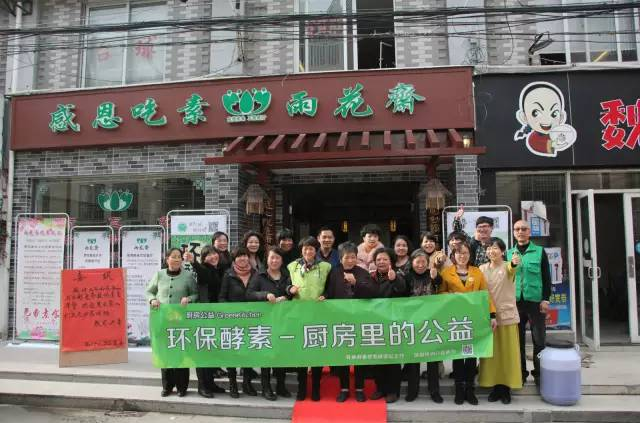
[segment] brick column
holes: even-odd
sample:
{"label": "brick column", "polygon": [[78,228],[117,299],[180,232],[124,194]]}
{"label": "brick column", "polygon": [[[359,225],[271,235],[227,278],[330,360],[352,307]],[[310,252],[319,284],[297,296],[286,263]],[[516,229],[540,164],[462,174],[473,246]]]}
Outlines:
{"label": "brick column", "polygon": [[468,206],[478,205],[479,201],[478,190],[477,159],[477,155],[462,155],[455,157],[456,194],[456,201],[457,205],[462,204]]}

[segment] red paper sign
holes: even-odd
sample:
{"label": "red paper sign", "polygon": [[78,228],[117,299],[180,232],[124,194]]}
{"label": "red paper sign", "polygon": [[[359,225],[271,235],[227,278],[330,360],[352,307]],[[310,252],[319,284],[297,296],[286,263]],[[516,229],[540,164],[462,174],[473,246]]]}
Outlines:
{"label": "red paper sign", "polygon": [[102,350],[123,348],[127,347],[126,334],[126,317],[124,281],[124,273],[122,268],[113,268],[109,269],[88,269],[62,270],[61,307],[61,350],[65,352]]}

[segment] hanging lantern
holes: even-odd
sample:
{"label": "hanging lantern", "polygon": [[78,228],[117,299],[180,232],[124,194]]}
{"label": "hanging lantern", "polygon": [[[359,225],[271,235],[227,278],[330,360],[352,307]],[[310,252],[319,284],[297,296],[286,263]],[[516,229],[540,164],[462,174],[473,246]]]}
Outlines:
{"label": "hanging lantern", "polygon": [[264,201],[268,196],[259,184],[251,184],[247,190],[244,194],[241,199],[246,201],[246,214],[263,214],[264,210]]}
{"label": "hanging lantern", "polygon": [[396,232],[397,228],[397,223],[396,219],[391,219],[389,222],[389,229],[391,233]]}
{"label": "hanging lantern", "polygon": [[344,220],[343,219],[341,226],[341,231],[344,233],[348,233],[348,221]]}
{"label": "hanging lantern", "polygon": [[452,195],[450,191],[442,185],[442,184],[437,178],[433,178],[429,180],[424,189],[426,196],[426,209],[441,209],[445,207],[445,198]]}

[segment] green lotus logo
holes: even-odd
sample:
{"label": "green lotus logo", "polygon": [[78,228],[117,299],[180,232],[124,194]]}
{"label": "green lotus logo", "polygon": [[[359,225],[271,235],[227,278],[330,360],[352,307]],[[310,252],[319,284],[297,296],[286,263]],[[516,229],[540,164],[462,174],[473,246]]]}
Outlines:
{"label": "green lotus logo", "polygon": [[233,123],[244,122],[248,121],[253,122],[260,122],[266,120],[266,115],[262,114],[269,108],[271,101],[271,93],[265,88],[258,89],[254,88],[250,90],[238,90],[234,92],[230,89],[222,97],[223,106],[230,116],[227,117],[227,123]]}
{"label": "green lotus logo", "polygon": [[133,194],[128,191],[113,191],[111,192],[103,192],[98,195],[97,200],[99,205],[102,210],[112,212],[121,212],[127,210],[131,206],[133,199]]}
{"label": "green lotus logo", "polygon": [[188,225],[184,223],[180,223],[177,227],[179,232],[186,232],[188,228]]}

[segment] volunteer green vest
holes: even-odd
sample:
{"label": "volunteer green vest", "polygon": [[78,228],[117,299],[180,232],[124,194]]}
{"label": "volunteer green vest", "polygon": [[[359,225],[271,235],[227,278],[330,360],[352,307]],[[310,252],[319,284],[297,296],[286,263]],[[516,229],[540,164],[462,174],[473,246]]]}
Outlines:
{"label": "volunteer green vest", "polygon": [[287,267],[290,274],[292,285],[298,286],[299,288],[298,294],[292,299],[297,300],[317,300],[323,293],[325,288],[327,277],[333,267],[327,262],[321,261],[314,265],[309,271],[302,275],[301,270],[301,266],[297,260],[290,263]]}
{"label": "volunteer green vest", "polygon": [[[516,299],[520,300],[522,296],[524,300],[536,302],[542,301],[543,290],[542,290],[541,260],[543,252],[543,247],[534,244],[530,242],[525,252],[521,257],[521,265],[517,268],[515,280],[516,290]],[[516,246],[507,251],[507,260],[511,260],[513,253],[517,251]]]}

